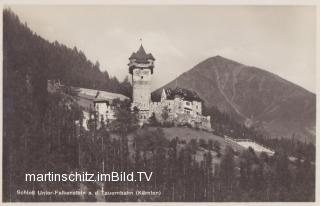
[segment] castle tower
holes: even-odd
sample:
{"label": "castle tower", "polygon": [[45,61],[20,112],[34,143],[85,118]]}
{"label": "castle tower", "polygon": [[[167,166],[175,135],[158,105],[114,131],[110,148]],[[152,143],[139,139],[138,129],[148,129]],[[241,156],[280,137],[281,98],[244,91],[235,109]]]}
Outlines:
{"label": "castle tower", "polygon": [[138,51],[133,53],[129,58],[130,61],[128,65],[129,67],[129,72],[132,76],[133,94],[132,98],[133,102],[132,104],[132,108],[136,107],[139,111],[139,115],[140,119],[149,119],[149,113],[151,98],[151,80],[153,72],[154,64],[155,59],[150,52],[147,55],[141,43],[141,45]]}

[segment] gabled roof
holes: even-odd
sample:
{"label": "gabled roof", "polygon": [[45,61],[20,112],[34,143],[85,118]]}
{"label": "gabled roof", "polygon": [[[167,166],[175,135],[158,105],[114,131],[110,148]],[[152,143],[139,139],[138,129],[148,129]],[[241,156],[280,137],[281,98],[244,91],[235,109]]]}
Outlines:
{"label": "gabled roof", "polygon": [[106,91],[97,90],[84,88],[77,88],[76,91],[78,91],[78,95],[80,98],[84,98],[95,101],[111,100],[119,98],[121,100],[129,99],[129,98],[121,94],[108,92]]}
{"label": "gabled roof", "polygon": [[142,45],[142,43],[138,51],[137,52],[133,52],[129,58],[129,60],[134,59],[135,59],[137,63],[148,63],[148,60],[155,60],[155,59],[151,53],[149,53],[147,54],[144,49]]}
{"label": "gabled roof", "polygon": [[197,101],[202,102],[202,100],[199,96],[195,91],[193,91],[186,89],[177,87],[174,89],[170,88],[166,88],[164,89],[167,96],[167,99],[172,100],[177,96],[182,99],[188,101]]}

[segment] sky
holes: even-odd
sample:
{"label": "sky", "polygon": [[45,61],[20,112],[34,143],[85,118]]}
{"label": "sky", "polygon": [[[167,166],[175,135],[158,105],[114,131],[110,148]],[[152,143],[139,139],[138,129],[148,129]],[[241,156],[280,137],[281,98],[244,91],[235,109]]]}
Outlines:
{"label": "sky", "polygon": [[234,60],[246,65],[258,67],[271,72],[312,92],[316,91],[316,8],[311,6],[197,6],[193,5],[185,6],[180,5],[160,6],[143,6],[79,5],[43,6],[29,5],[25,6],[11,5],[10,8],[37,34],[50,41],[58,41],[72,48],[75,46],[84,52],[87,57],[94,62],[99,61],[101,70],[107,70],[109,74],[121,80],[128,75],[128,57],[139,48],[141,41],[147,53],[152,53],[156,59],[152,86],[153,90],[162,86],[193,67],[205,59],[218,55]]}

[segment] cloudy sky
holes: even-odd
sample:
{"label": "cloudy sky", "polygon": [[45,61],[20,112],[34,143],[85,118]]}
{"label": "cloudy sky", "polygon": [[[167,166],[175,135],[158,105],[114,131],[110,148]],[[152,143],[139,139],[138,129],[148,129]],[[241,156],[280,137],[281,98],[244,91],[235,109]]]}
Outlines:
{"label": "cloudy sky", "polygon": [[255,66],[274,73],[315,93],[316,86],[315,79],[315,61],[316,11],[314,7],[292,6],[136,6],[74,6],[9,6],[20,18],[21,22],[26,22],[33,31],[50,41],[56,40],[72,48],[75,46],[83,51],[91,61],[99,61],[102,70],[107,70],[111,75],[116,76],[121,80],[128,74],[128,57],[140,47],[140,37],[146,52],[151,52],[156,59],[153,88],[161,86],[188,70],[203,60],[216,55],[220,55],[247,65]]}

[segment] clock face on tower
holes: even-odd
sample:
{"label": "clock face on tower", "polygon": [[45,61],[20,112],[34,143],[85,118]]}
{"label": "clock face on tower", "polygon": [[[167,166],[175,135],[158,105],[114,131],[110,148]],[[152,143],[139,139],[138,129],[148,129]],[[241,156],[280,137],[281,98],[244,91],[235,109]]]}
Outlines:
{"label": "clock face on tower", "polygon": [[141,74],[141,70],[140,69],[136,69],[135,71],[134,69],[134,74],[136,75],[140,75]]}
{"label": "clock face on tower", "polygon": [[144,75],[148,75],[149,74],[149,70],[143,70],[142,73]]}
{"label": "clock face on tower", "polygon": [[133,80],[138,81],[150,81],[150,70],[148,69],[135,69],[133,72]]}

